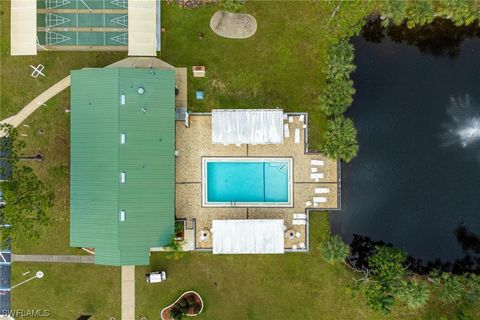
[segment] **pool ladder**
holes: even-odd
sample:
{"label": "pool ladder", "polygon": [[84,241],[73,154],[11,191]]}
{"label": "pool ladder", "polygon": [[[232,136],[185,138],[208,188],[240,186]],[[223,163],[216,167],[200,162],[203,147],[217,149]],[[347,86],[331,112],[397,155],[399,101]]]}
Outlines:
{"label": "pool ladder", "polygon": [[231,207],[234,208],[235,208],[237,203],[234,201],[231,202]]}

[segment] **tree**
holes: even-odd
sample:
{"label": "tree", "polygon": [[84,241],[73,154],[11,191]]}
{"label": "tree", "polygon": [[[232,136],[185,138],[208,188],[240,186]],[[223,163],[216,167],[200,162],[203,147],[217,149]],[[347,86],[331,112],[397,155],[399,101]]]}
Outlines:
{"label": "tree", "polygon": [[427,303],[431,293],[428,287],[425,283],[417,281],[413,279],[411,280],[402,280],[400,286],[399,291],[396,297],[401,301],[407,304],[410,309],[417,309],[423,306]]}
{"label": "tree", "polygon": [[473,6],[473,1],[469,0],[444,0],[439,2],[438,13],[441,16],[452,21],[456,26],[469,25],[475,21],[476,17]]}
{"label": "tree", "polygon": [[385,314],[389,313],[394,303],[394,297],[398,294],[400,286],[400,282],[405,276],[405,271],[403,267],[403,262],[406,257],[406,253],[403,251],[392,247],[384,246],[376,246],[376,253],[368,260],[368,267],[370,276],[364,288],[364,293],[367,300],[367,304],[373,309],[381,312]]}
{"label": "tree", "polygon": [[339,158],[349,163],[357,154],[359,148],[357,140],[357,132],[351,119],[345,118],[343,115],[327,121],[327,128],[324,135],[324,141],[321,149],[328,157],[335,158]]}
{"label": "tree", "polygon": [[6,205],[0,209],[0,218],[1,224],[7,224],[11,226],[3,229],[1,234],[2,240],[11,236],[16,235],[29,238],[36,238],[39,234],[39,227],[48,224],[49,219],[46,213],[49,208],[53,206],[54,202],[54,194],[50,187],[40,180],[35,174],[33,170],[29,167],[18,163],[18,159],[24,143],[17,140],[17,132],[13,127],[4,125],[0,128],[6,133],[6,139],[2,140],[1,146],[6,155],[2,160],[8,162],[12,169],[12,174],[8,180],[0,182],[0,185]]}
{"label": "tree", "polygon": [[403,0],[387,0],[382,2],[384,6],[383,13],[381,17],[383,20],[382,24],[385,26],[388,26],[392,24],[399,25],[403,22],[406,17],[406,2]]}
{"label": "tree", "polygon": [[434,12],[432,4],[430,1],[422,0],[409,0],[406,11],[408,16],[407,25],[408,28],[413,28],[417,26],[422,26],[432,22],[434,18]]}
{"label": "tree", "polygon": [[355,92],[353,85],[353,81],[344,78],[342,79],[335,79],[331,81],[327,81],[325,89],[322,96],[319,97],[320,105],[321,109],[325,114],[329,116],[333,115],[336,116],[344,113],[347,109],[353,102],[353,96]]}
{"label": "tree", "polygon": [[354,47],[346,40],[340,40],[339,42],[330,47],[328,51],[326,73],[326,77],[328,80],[343,79],[350,79],[350,74],[356,70],[356,66],[353,62],[354,58]]}
{"label": "tree", "polygon": [[338,235],[334,235],[327,240],[323,243],[323,247],[322,256],[324,260],[333,265],[336,262],[344,263],[345,259],[350,254],[350,249],[347,244],[343,242],[342,238]]}

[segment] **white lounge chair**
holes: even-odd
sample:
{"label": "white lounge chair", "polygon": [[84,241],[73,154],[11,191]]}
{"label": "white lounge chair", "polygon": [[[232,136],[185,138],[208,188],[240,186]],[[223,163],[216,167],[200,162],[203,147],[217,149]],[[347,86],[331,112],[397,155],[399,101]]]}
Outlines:
{"label": "white lounge chair", "polygon": [[295,144],[299,144],[300,142],[300,129],[298,128],[296,128],[294,134],[294,140]]}
{"label": "white lounge chair", "polygon": [[318,172],[318,168],[314,167],[311,168],[311,173],[315,173]]}
{"label": "white lounge chair", "polygon": [[288,118],[288,122],[291,123],[293,123],[293,116],[289,116]]}
{"label": "white lounge chair", "polygon": [[303,219],[293,219],[292,221],[292,225],[306,225],[307,221]]}
{"label": "white lounge chair", "polygon": [[325,197],[313,197],[313,202],[316,203],[323,203],[327,202],[327,198]]}
{"label": "white lounge chair", "polygon": [[289,138],[290,136],[289,125],[290,124],[286,123],[284,125],[284,136],[285,138]]}
{"label": "white lounge chair", "polygon": [[293,219],[307,219],[307,215],[304,213],[294,213],[293,215]]}
{"label": "white lounge chair", "polygon": [[324,160],[318,160],[312,159],[311,161],[311,165],[314,166],[324,166],[325,162]]}
{"label": "white lounge chair", "polygon": [[314,202],[314,206],[313,204],[314,208],[318,208],[319,206],[317,202]]}
{"label": "white lounge chair", "polygon": [[305,249],[306,249],[305,243],[301,242],[303,243],[301,243],[298,245],[300,249],[304,250]]}
{"label": "white lounge chair", "polygon": [[299,121],[303,123],[305,118],[305,117],[302,113],[299,117]]}
{"label": "white lounge chair", "polygon": [[322,179],[324,178],[324,174],[322,173],[311,173],[311,179]]}
{"label": "white lounge chair", "polygon": [[311,160],[311,165],[320,166],[324,166],[324,161],[322,160]]}
{"label": "white lounge chair", "polygon": [[306,207],[310,207],[312,204],[312,202],[310,201],[306,201],[308,202],[305,202]]}
{"label": "white lounge chair", "polygon": [[328,188],[315,188],[315,193],[318,194],[326,194],[330,192],[330,189]]}

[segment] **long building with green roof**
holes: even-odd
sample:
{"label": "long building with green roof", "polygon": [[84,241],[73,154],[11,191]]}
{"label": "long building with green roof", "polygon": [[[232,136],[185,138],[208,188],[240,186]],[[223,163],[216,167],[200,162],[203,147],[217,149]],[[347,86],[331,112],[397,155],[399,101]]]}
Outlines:
{"label": "long building with green roof", "polygon": [[71,71],[71,109],[70,212],[70,245],[76,247],[95,248],[95,264],[112,265],[148,265],[150,248],[165,246],[171,242],[174,230],[175,208],[175,71],[132,68],[103,68]]}

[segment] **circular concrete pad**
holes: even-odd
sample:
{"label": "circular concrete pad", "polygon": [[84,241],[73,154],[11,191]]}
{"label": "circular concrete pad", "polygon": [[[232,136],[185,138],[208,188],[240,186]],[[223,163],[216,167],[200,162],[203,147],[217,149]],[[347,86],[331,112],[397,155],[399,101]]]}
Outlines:
{"label": "circular concrete pad", "polygon": [[244,13],[233,13],[225,11],[217,11],[212,17],[210,21],[210,26],[213,31],[218,35],[224,37],[234,39],[243,39],[251,37],[255,33],[257,28],[257,24],[256,20],[252,15]]}

